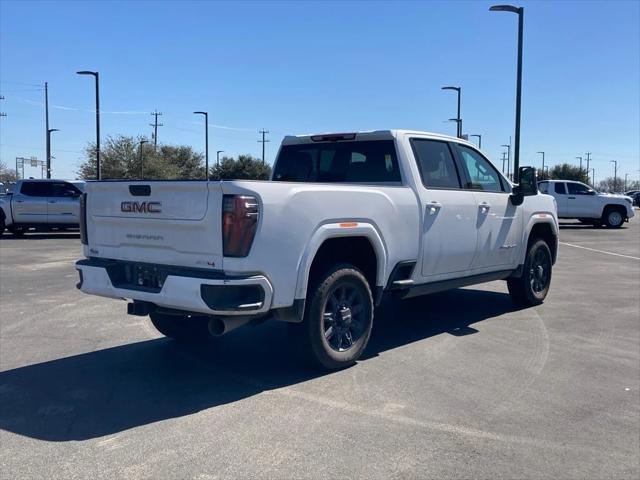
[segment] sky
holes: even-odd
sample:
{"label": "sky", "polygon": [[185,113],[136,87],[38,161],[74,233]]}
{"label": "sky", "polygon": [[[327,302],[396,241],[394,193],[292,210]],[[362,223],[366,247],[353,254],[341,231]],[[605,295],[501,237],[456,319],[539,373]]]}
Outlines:
{"label": "sky", "polygon": [[[266,158],[271,164],[283,135],[400,128],[455,134],[456,99],[454,92],[440,90],[443,85],[461,86],[463,132],[482,135],[482,150],[501,167],[501,155],[514,130],[517,39],[517,15],[487,10],[492,3],[483,1],[223,2],[130,1],[45,2],[0,0],[0,109],[0,160],[13,167],[16,156],[45,158],[44,81],[49,84],[50,126],[61,131],[52,133],[52,175],[58,178],[75,178],[86,144],[95,139],[94,79],[74,74],[79,70],[99,70],[102,139],[119,134],[150,137],[153,110],[162,111],[159,143],[184,144],[204,152],[204,119],[191,113],[196,110],[209,111],[211,161],[219,149],[232,156],[245,153],[261,157],[260,128],[269,129]],[[597,181],[613,174],[613,160],[617,160],[619,177],[640,178],[640,1],[532,1],[516,3],[525,8],[521,164],[540,167],[542,150],[548,166],[575,160],[589,152]],[[25,176],[39,176],[41,171],[27,166]]]}

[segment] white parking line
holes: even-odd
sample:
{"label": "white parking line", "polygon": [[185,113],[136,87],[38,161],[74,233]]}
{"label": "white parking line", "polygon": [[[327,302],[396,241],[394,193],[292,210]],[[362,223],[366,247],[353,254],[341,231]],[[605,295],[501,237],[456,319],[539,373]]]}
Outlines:
{"label": "white parking line", "polygon": [[577,245],[563,242],[558,242],[562,245],[564,245],[587,250],[605,254],[621,257],[628,258],[640,261],[640,257],[638,257],[627,255],[610,252],[591,248]]}

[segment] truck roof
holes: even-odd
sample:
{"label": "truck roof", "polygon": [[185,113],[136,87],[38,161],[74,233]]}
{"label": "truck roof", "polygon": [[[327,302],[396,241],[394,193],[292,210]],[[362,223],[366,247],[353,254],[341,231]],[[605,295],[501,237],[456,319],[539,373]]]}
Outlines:
{"label": "truck roof", "polygon": [[[455,142],[469,145],[477,149],[475,145],[463,139],[443,134],[423,131],[402,129],[390,129],[388,130],[381,130],[346,132],[331,132],[311,134],[285,136],[282,143],[284,145],[300,144],[336,140],[378,140],[393,139],[404,134],[417,135],[430,138]],[[345,138],[337,138],[341,136]]]}

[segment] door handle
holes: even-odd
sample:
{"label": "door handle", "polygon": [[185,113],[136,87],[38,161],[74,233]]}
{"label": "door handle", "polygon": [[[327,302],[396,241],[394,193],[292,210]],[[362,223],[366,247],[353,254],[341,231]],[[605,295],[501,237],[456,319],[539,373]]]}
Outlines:
{"label": "door handle", "polygon": [[479,206],[481,213],[487,213],[489,210],[491,206],[491,205],[486,202],[482,202]]}
{"label": "door handle", "polygon": [[23,203],[23,200],[16,200],[17,203]]}
{"label": "door handle", "polygon": [[429,210],[430,215],[434,215],[438,210],[442,208],[442,204],[436,201],[432,201],[427,204],[428,211]]}
{"label": "door handle", "polygon": [[573,196],[569,196],[568,199],[574,199],[577,197]]}
{"label": "door handle", "polygon": [[50,204],[54,204],[58,202],[54,200],[55,201],[49,201]]}

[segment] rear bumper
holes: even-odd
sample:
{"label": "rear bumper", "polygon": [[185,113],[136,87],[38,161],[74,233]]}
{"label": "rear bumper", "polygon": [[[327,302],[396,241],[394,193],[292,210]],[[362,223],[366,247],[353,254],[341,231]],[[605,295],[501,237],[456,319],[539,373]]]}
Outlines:
{"label": "rear bumper", "polygon": [[246,315],[261,314],[269,311],[273,296],[273,289],[267,278],[261,275],[242,277],[230,277],[221,272],[156,265],[146,265],[163,273],[161,286],[156,288],[144,287],[120,282],[114,273],[114,268],[121,268],[125,265],[133,267],[143,264],[100,259],[86,259],[76,262],[76,268],[79,272],[80,280],[77,286],[82,292],[111,298],[128,299],[147,302],[170,309],[213,315]]}

